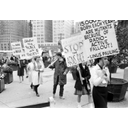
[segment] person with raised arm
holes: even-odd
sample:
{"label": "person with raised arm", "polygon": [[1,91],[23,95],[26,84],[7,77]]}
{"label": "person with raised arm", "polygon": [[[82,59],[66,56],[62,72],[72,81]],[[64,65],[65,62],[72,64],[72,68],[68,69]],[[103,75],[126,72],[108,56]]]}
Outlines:
{"label": "person with raised arm", "polygon": [[54,79],[53,92],[53,98],[55,98],[56,91],[57,87],[57,85],[60,85],[60,89],[59,94],[60,99],[65,99],[63,96],[64,90],[64,86],[67,82],[67,80],[66,76],[69,70],[66,64],[66,60],[65,59],[62,55],[61,52],[58,52],[56,55],[57,59],[53,62],[55,63],[50,64],[48,67],[52,69],[55,69],[54,75]]}

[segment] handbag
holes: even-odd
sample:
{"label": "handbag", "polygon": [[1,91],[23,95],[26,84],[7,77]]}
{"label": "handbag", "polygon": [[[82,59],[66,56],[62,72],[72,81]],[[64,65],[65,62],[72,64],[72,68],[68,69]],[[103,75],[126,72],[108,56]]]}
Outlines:
{"label": "handbag", "polygon": [[89,93],[91,92],[91,88],[90,83],[86,78],[87,89]]}

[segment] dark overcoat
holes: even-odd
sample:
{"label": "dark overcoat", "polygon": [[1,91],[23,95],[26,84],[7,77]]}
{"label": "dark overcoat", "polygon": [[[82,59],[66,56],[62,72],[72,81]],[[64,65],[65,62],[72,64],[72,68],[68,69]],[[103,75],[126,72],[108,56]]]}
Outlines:
{"label": "dark overcoat", "polygon": [[88,84],[90,86],[89,80],[91,76],[90,73],[89,69],[86,65],[85,68],[84,68],[80,70],[81,72],[81,76],[84,78],[86,78],[86,80],[83,80],[83,85],[81,82],[78,70],[76,69],[75,68],[76,72],[76,78],[77,76],[75,84],[75,89],[80,90],[78,91],[82,91],[82,86],[84,86],[88,93],[90,90],[88,90],[87,85]]}
{"label": "dark overcoat", "polygon": [[50,68],[55,69],[54,76],[54,84],[65,85],[67,83],[67,79],[66,75],[62,74],[65,72],[67,73],[69,70],[66,64],[65,58],[63,62],[61,62],[58,60],[52,65],[48,68]]}

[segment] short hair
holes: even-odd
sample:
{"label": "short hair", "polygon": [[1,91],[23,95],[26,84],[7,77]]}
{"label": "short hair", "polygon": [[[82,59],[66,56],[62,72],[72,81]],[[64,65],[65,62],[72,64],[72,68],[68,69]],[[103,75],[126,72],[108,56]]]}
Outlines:
{"label": "short hair", "polygon": [[98,62],[99,64],[99,61],[103,58],[96,58],[94,62],[94,64],[95,66]]}
{"label": "short hair", "polygon": [[62,53],[61,52],[57,52],[59,53],[56,53],[56,55],[62,57]]}

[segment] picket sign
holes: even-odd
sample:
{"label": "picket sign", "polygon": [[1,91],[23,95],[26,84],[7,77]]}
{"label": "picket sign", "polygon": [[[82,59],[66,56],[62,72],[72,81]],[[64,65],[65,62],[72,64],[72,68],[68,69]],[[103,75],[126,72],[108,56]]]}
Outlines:
{"label": "picket sign", "polygon": [[84,48],[85,47],[84,44],[84,39],[82,35],[79,35],[65,39],[61,40],[62,47],[64,56],[65,56],[66,62],[68,67],[71,67],[77,65],[81,63],[83,63],[87,60],[86,56],[86,52]]}
{"label": "picket sign", "polygon": [[38,45],[37,41],[37,37],[34,37],[30,38],[23,38],[23,44],[26,55],[28,58],[31,58],[35,56],[40,56],[39,48]]}
{"label": "picket sign", "polygon": [[[25,52],[24,52],[22,47],[21,42],[13,42],[12,41],[11,46],[13,53],[13,55],[19,58],[19,59],[24,59],[25,58]],[[23,58],[23,57],[24,57],[24,58]]]}
{"label": "picket sign", "polygon": [[83,36],[85,45],[86,45],[85,49],[88,60],[99,58],[103,57],[108,56],[114,55],[119,53],[119,50],[117,41],[115,31],[114,25],[114,21],[112,20],[84,20],[86,21],[81,21],[79,24],[81,32],[81,33]]}
{"label": "picket sign", "polygon": [[21,42],[12,42],[11,44],[12,52],[13,50],[13,55],[17,56],[18,55],[22,54],[22,47]]}

